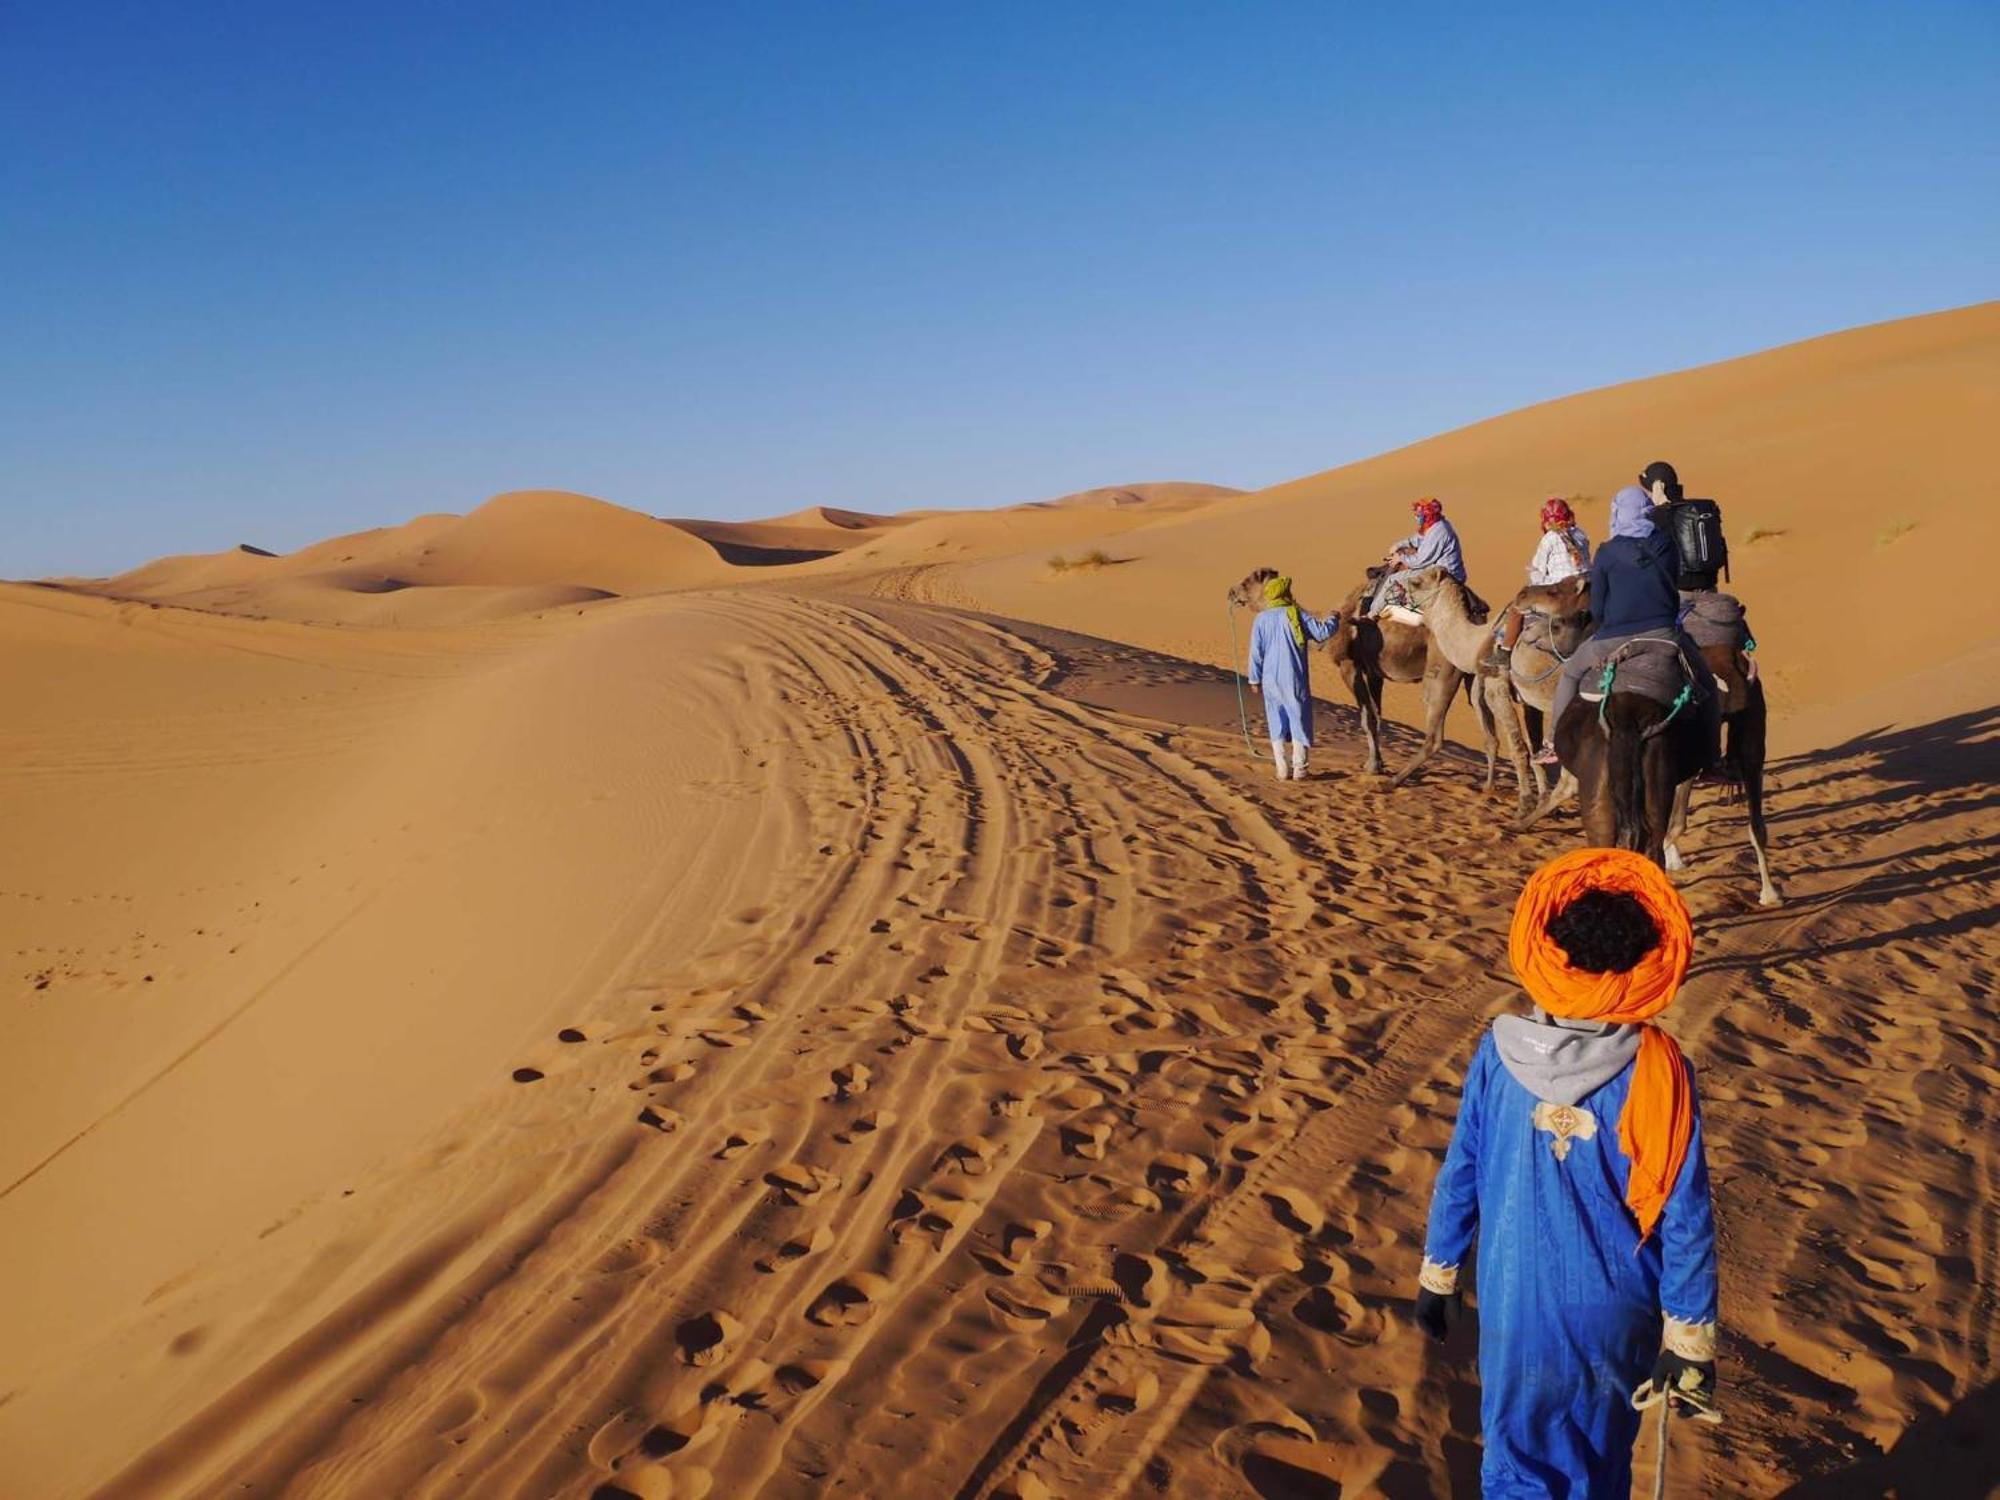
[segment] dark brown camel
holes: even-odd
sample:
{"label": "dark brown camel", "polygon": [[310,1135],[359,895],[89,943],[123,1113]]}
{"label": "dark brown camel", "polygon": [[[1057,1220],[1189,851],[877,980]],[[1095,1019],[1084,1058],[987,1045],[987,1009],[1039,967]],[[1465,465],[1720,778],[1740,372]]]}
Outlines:
{"label": "dark brown camel", "polygon": [[[1424,625],[1364,618],[1362,611],[1380,573],[1371,569],[1371,577],[1349,595],[1339,608],[1340,626],[1324,647],[1355,701],[1368,747],[1363,770],[1369,774],[1385,774],[1381,740],[1383,683],[1422,683],[1426,723],[1441,723],[1452,696],[1470,680],[1439,653],[1430,651],[1430,635]],[[1259,567],[1227,592],[1230,604],[1261,608],[1263,583],[1278,574],[1276,569]],[[1487,748],[1486,789],[1491,791],[1497,775],[1497,744],[1494,726],[1482,703],[1475,702]],[[1427,756],[1425,752],[1402,775],[1406,775]]]}
{"label": "dark brown camel", "polygon": [[1643,695],[1613,691],[1601,704],[1577,697],[1556,727],[1554,743],[1563,766],[1575,779],[1586,842],[1597,847],[1615,847],[1640,852],[1665,868],[1665,849],[1679,789],[1699,771],[1702,755],[1700,720],[1694,712],[1671,713],[1670,706]]}
{"label": "dark brown camel", "polygon": [[[1700,648],[1723,696],[1723,722],[1726,736],[1723,759],[1726,774],[1745,805],[1750,838],[1760,877],[1759,905],[1778,906],[1782,899],[1769,871],[1768,840],[1763,804],[1763,774],[1766,756],[1768,713],[1762,681],[1751,672],[1745,653],[1727,645]],[[1693,786],[1691,781],[1678,787],[1665,847],[1665,868],[1677,872],[1688,868],[1676,845],[1687,829]]]}
{"label": "dark brown camel", "polygon": [[[1770,873],[1763,795],[1768,719],[1765,694],[1744,653],[1730,645],[1701,648],[1723,698],[1724,765],[1745,803],[1752,847],[1759,870],[1761,906],[1779,905],[1781,898]],[[1547,613],[1552,656],[1569,657],[1591,632],[1587,580],[1569,580],[1548,589],[1526,589],[1516,600]],[[1593,732],[1566,749],[1562,725],[1557,726],[1556,747],[1565,772],[1524,826],[1530,826],[1577,791],[1583,792],[1586,838],[1595,845],[1609,842],[1600,836],[1609,787],[1598,788],[1597,828],[1593,828],[1588,789],[1573,750],[1594,761],[1607,735]],[[1672,872],[1688,868],[1675,843],[1686,831],[1693,784],[1691,771],[1673,786],[1670,808],[1657,851],[1649,845],[1638,846]],[[1564,721],[1595,723],[1597,706],[1579,698]],[[1613,724],[1612,704],[1629,695],[1614,693],[1605,707],[1605,728]],[[1525,708],[1531,734],[1539,734],[1540,712]],[[1592,710],[1587,720],[1579,716],[1585,708]]]}

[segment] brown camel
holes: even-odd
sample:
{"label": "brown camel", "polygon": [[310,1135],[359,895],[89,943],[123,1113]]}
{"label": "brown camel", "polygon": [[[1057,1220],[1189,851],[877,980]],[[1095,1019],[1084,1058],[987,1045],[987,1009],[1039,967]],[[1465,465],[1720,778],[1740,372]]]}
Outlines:
{"label": "brown camel", "polygon": [[[1759,868],[1759,905],[1779,905],[1782,899],[1770,873],[1763,796],[1768,717],[1764,690],[1743,652],[1731,646],[1702,647],[1702,654],[1723,696],[1724,762],[1746,805],[1751,845]],[[1548,667],[1538,660],[1531,672],[1547,672],[1547,689],[1552,699],[1556,671],[1589,634],[1587,578],[1580,576],[1556,585],[1522,590],[1514,604],[1543,610],[1549,617]],[[1686,830],[1693,786],[1692,771],[1676,782],[1657,860],[1676,874],[1688,868],[1676,844]],[[1581,788],[1582,776],[1558,725],[1557,748],[1564,774],[1522,826],[1531,826]],[[1586,735],[1576,746],[1590,759],[1607,734]],[[1525,638],[1515,649],[1514,673],[1519,691]],[[1592,813],[1585,805],[1586,836],[1593,844],[1606,842],[1592,831]],[[1586,700],[1578,699],[1565,721],[1577,721]],[[1614,717],[1608,703],[1603,717],[1607,733]],[[1537,714],[1529,714],[1531,736],[1538,734]],[[1607,813],[1602,805],[1595,814],[1600,824]],[[1600,802],[1609,792],[1598,788]],[[1613,693],[1613,701],[1628,695]]]}
{"label": "brown camel", "polygon": [[1674,713],[1669,706],[1644,695],[1614,691],[1600,703],[1578,696],[1555,728],[1555,745],[1563,766],[1575,777],[1586,842],[1597,847],[1616,847],[1640,852],[1664,868],[1666,843],[1679,789],[1697,773],[1703,760],[1699,716],[1690,712]]}
{"label": "brown camel", "polygon": [[[1745,805],[1750,839],[1760,878],[1759,904],[1767,907],[1781,904],[1781,897],[1769,870],[1762,780],[1766,754],[1768,712],[1762,681],[1751,672],[1746,655],[1733,646],[1702,646],[1701,651],[1722,693],[1725,734],[1724,763]],[[1676,844],[1687,832],[1693,782],[1685,782],[1677,788],[1665,848],[1665,868],[1676,873],[1688,868]]]}
{"label": "brown camel", "polygon": [[[1339,609],[1340,627],[1324,646],[1355,701],[1368,747],[1363,772],[1382,775],[1385,771],[1381,743],[1383,683],[1422,683],[1427,722],[1441,721],[1453,696],[1468,678],[1447,660],[1429,649],[1429,633],[1422,625],[1364,618],[1363,610],[1380,574],[1372,569],[1371,577],[1348,596]],[[1259,567],[1227,592],[1231,606],[1261,607],[1263,582],[1278,575],[1275,569]],[[1482,704],[1475,702],[1485,736],[1488,759],[1486,785],[1490,791],[1496,776],[1496,752],[1493,728]]]}
{"label": "brown camel", "polygon": [[[1529,758],[1540,734],[1540,722],[1552,703],[1555,679],[1564,658],[1587,633],[1587,622],[1579,618],[1575,589],[1560,585],[1523,590],[1507,608],[1540,616],[1551,622],[1544,628],[1525,633],[1511,655],[1506,675],[1490,668],[1493,628],[1469,590],[1448,574],[1427,569],[1410,577],[1409,594],[1421,609],[1434,647],[1472,679],[1475,693],[1484,696],[1488,714],[1498,728],[1500,741],[1515,769],[1519,791],[1516,822],[1523,825],[1547,791],[1545,774]],[[1432,725],[1433,741],[1442,731],[1441,721]],[[1515,700],[1529,716],[1525,727]]]}

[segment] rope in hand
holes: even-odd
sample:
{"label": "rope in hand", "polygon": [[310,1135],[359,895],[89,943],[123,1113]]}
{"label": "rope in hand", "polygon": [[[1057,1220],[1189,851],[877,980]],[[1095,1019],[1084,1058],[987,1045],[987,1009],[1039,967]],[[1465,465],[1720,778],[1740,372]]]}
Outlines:
{"label": "rope in hand", "polygon": [[1249,735],[1242,677],[1235,663],[1242,659],[1238,651],[1234,626],[1236,605],[1232,602],[1228,604],[1231,668],[1234,681],[1239,712],[1239,721],[1247,754],[1256,759],[1257,753]]}
{"label": "rope in hand", "polygon": [[1684,1390],[1670,1391],[1657,1385],[1649,1378],[1634,1391],[1631,1400],[1633,1407],[1642,1412],[1656,1404],[1660,1409],[1653,1500],[1664,1500],[1666,1492],[1670,1416],[1677,1401],[1686,1403],[1693,1420],[1719,1425],[1723,1419],[1711,1396]]}

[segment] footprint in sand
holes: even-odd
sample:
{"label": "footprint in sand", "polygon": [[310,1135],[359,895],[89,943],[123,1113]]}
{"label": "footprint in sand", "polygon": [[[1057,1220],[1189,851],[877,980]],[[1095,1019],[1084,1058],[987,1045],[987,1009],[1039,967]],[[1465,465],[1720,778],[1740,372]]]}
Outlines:
{"label": "footprint in sand", "polygon": [[846,1360],[800,1360],[779,1367],[775,1373],[775,1379],[780,1388],[792,1395],[802,1394],[844,1374],[850,1362]]}
{"label": "footprint in sand", "polygon": [[874,1133],[893,1124],[897,1117],[893,1110],[870,1110],[857,1115],[844,1130],[835,1133],[834,1139],[841,1144],[851,1144],[860,1137]]}
{"label": "footprint in sand", "polygon": [[660,1105],[647,1105],[637,1117],[639,1123],[662,1133],[671,1133],[677,1131],[683,1122],[683,1117],[675,1110]]}
{"label": "footprint in sand", "polygon": [[651,1463],[642,1463],[624,1469],[592,1491],[592,1500],[676,1500],[678,1493],[673,1474],[663,1466]]}
{"label": "footprint in sand", "polygon": [[1149,1170],[1149,1178],[1157,1187],[1184,1196],[1198,1190],[1208,1177],[1210,1167],[1202,1158],[1186,1153],[1166,1153],[1156,1159]]}
{"label": "footprint in sand", "polygon": [[1026,1284],[1004,1284],[990,1288],[986,1294],[987,1303],[1003,1327],[1015,1332],[1039,1330],[1069,1310],[1070,1298]]}
{"label": "footprint in sand", "polygon": [[809,1233],[788,1239],[768,1255],[755,1262],[757,1270],[770,1274],[830,1248],[835,1238],[832,1229],[822,1225]]}
{"label": "footprint in sand", "polygon": [[1112,1129],[1110,1122],[1067,1122],[1060,1129],[1061,1148],[1066,1155],[1085,1160],[1103,1160]]}
{"label": "footprint in sand", "polygon": [[870,1085],[871,1070],[865,1063],[853,1062],[833,1069],[831,1075],[835,1100],[844,1101],[866,1092]]}
{"label": "footprint in sand", "polygon": [[1275,1216],[1285,1227],[1309,1236],[1317,1234],[1324,1225],[1325,1214],[1309,1195],[1297,1189],[1281,1188],[1266,1192],[1265,1198]]}
{"label": "footprint in sand", "polygon": [[1052,1220],[1038,1218],[1010,1222],[1003,1231],[1001,1238],[1001,1258],[1018,1267],[1026,1250],[1031,1246],[1048,1238],[1054,1233],[1055,1226]]}
{"label": "footprint in sand", "polygon": [[705,1367],[713,1364],[725,1356],[743,1332],[742,1323],[724,1310],[701,1314],[683,1323],[675,1331],[683,1362],[696,1367]]}
{"label": "footprint in sand", "polygon": [[731,1131],[720,1148],[714,1154],[715,1159],[726,1160],[768,1140],[771,1131],[759,1126],[744,1126]]}
{"label": "footprint in sand", "polygon": [[888,1277],[871,1272],[855,1271],[838,1278],[827,1287],[805,1313],[810,1321],[825,1327],[859,1326],[873,1317],[879,1305],[894,1288]]}
{"label": "footprint in sand", "polygon": [[789,1162],[766,1173],[765,1182],[778,1191],[786,1203],[792,1206],[800,1206],[814,1201],[824,1194],[840,1185],[839,1177],[824,1169],[795,1162]]}
{"label": "footprint in sand", "polygon": [[956,1166],[958,1170],[970,1176],[981,1176],[990,1171],[996,1148],[993,1143],[978,1137],[963,1137],[947,1146],[938,1159],[936,1167]]}

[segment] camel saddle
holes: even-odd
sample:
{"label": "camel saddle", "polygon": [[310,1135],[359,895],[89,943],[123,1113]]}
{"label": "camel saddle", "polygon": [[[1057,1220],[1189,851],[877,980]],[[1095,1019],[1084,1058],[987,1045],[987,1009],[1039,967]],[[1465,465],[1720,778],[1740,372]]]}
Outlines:
{"label": "camel saddle", "polygon": [[1756,678],[1755,664],[1749,653],[1755,648],[1747,624],[1746,611],[1738,597],[1713,590],[1703,590],[1685,594],[1681,622],[1683,630],[1698,647],[1716,680],[1724,714],[1736,712],[1747,706],[1750,682]]}
{"label": "camel saddle", "polygon": [[1636,694],[1662,704],[1674,704],[1685,690],[1693,694],[1696,677],[1677,640],[1663,637],[1637,637],[1620,644],[1606,660],[1596,681],[1587,672],[1579,695],[1588,701],[1599,702],[1611,692]]}

